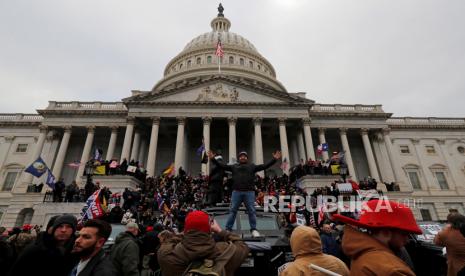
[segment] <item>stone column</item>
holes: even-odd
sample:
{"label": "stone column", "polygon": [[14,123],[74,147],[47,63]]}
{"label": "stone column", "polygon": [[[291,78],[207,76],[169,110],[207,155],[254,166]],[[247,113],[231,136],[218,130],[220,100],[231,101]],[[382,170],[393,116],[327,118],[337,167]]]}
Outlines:
{"label": "stone column", "polygon": [[142,165],[145,169],[146,165],[146,159],[147,161],[146,153],[148,152],[147,143],[147,138],[142,136],[138,152],[138,157],[139,165]]}
{"label": "stone column", "polygon": [[64,161],[68,147],[70,138],[71,137],[72,127],[70,126],[65,126],[64,128],[64,132],[56,159],[54,167],[52,172],[57,181],[60,179],[64,162]]}
{"label": "stone column", "polygon": [[[388,128],[384,128],[383,131],[383,139],[387,150],[388,156],[394,175],[394,181],[400,186],[398,187],[407,188],[403,180],[404,179],[402,171],[400,167],[394,154],[395,154],[394,150],[390,136],[390,129]],[[412,190],[410,189],[405,189],[407,190]]]}
{"label": "stone column", "polygon": [[175,166],[176,174],[178,174],[179,167],[181,167],[183,163],[184,151],[184,131],[186,118],[184,117],[177,117],[178,127],[177,132],[177,136],[175,154],[175,160],[174,164]]}
{"label": "stone column", "polygon": [[[324,128],[319,128],[319,138],[320,144],[322,144],[326,143],[325,133],[326,129]],[[322,156],[325,161],[329,159],[328,151],[323,151],[322,154]]]}
{"label": "stone column", "polygon": [[118,126],[111,126],[111,134],[109,143],[106,156],[106,160],[110,160],[113,159],[114,151],[116,146],[118,131]]}
{"label": "stone column", "polygon": [[157,151],[158,137],[160,123],[160,119],[159,117],[155,117],[151,120],[153,120],[150,141],[148,156],[147,167],[147,172],[149,177],[154,176],[155,176],[156,155]]}
{"label": "stone column", "polygon": [[89,126],[88,128],[87,126],[88,132],[87,137],[85,143],[81,158],[80,165],[75,179],[78,185],[81,184],[81,178],[83,175],[85,168],[87,162],[89,161],[92,148],[93,140],[94,140],[95,126]]}
{"label": "stone column", "polygon": [[305,147],[304,145],[302,131],[298,131],[297,134],[297,144],[298,148],[299,156],[298,160],[300,164],[300,160],[303,159],[304,161],[304,163],[307,159],[305,152]]}
{"label": "stone column", "polygon": [[[36,144],[34,148],[34,150],[31,156],[29,161],[28,166],[34,162],[39,156],[40,158],[43,149],[47,134],[47,126],[46,126],[40,125],[42,126],[39,126],[40,133]],[[26,186],[32,183],[33,178],[33,174],[25,173],[24,175],[23,182]]]}
{"label": "stone column", "polygon": [[125,158],[128,162],[131,160],[127,160],[130,158],[131,145],[134,128],[135,118],[133,117],[128,117],[124,141],[123,144],[122,152],[120,160],[120,164]]}
{"label": "stone column", "polygon": [[289,175],[289,170],[290,164],[289,153],[287,137],[286,128],[286,118],[278,118],[279,126],[280,141],[281,147],[282,157],[282,161],[283,163],[287,161],[287,165],[282,172],[288,175]]}
{"label": "stone column", "polygon": [[364,147],[369,167],[369,170],[372,178],[374,178],[378,181],[380,181],[379,175],[377,169],[375,160],[371,146],[370,140],[368,136],[368,129],[364,128],[362,130],[361,128],[361,133]]}
{"label": "stone column", "polygon": [[138,158],[139,158],[138,153],[139,153],[139,149],[140,145],[141,137],[140,129],[136,129],[135,132],[134,139],[132,147],[131,155],[130,159],[135,161],[139,161]]}
{"label": "stone column", "polygon": [[[203,134],[205,150],[207,153],[210,149],[210,129],[212,118],[210,117],[202,117],[203,123]],[[202,174],[205,175],[209,175],[209,163],[205,164],[202,164]]]}
{"label": "stone column", "polygon": [[345,158],[345,161],[348,167],[349,175],[352,177],[350,178],[354,181],[358,181],[357,180],[355,169],[352,158],[348,141],[347,134],[347,128],[341,128],[339,129],[340,133],[340,136],[343,149]]}
{"label": "stone column", "polygon": [[[261,129],[262,118],[256,117],[257,118],[253,118],[254,128],[254,133],[255,153],[255,163],[258,164],[262,164],[264,163],[263,150],[262,136]],[[257,173],[262,177],[264,177],[264,173],[265,172],[261,171]]]}
{"label": "stone column", "polygon": [[311,119],[309,118],[303,118],[302,120],[303,124],[305,140],[306,143],[307,159],[310,158],[313,160],[317,159],[316,158],[315,155],[313,142],[312,138],[310,125],[311,121]]}
{"label": "stone column", "polygon": [[233,117],[229,117],[228,119],[229,131],[229,163],[235,163],[237,160],[236,138],[236,126],[237,118]]}

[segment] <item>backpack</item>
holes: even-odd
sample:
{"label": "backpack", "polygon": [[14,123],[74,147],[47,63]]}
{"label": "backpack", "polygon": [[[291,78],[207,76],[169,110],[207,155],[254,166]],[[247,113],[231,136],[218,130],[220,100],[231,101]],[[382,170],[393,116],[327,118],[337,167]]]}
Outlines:
{"label": "backpack", "polygon": [[191,262],[185,271],[184,270],[183,276],[222,276],[226,275],[225,266],[235,253],[236,249],[232,242],[228,242],[228,246],[223,253],[214,260],[210,259],[205,259],[197,261]]}

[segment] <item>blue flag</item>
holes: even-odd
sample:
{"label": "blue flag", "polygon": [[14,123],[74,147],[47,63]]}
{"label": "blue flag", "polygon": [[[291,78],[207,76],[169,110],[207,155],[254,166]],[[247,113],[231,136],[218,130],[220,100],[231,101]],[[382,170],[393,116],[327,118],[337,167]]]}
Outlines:
{"label": "blue flag", "polygon": [[56,179],[54,175],[52,173],[50,169],[47,169],[48,175],[47,174],[46,184],[51,188],[54,190],[55,188]]}
{"label": "blue flag", "polygon": [[25,172],[29,173],[36,177],[41,177],[48,169],[47,165],[45,163],[41,157],[38,158],[38,159],[33,162],[30,166],[25,169]]}
{"label": "blue flag", "polygon": [[329,151],[329,147],[328,143],[323,143],[322,146],[322,150],[325,151]]}
{"label": "blue flag", "polygon": [[196,151],[196,152],[198,156],[202,156],[202,155],[205,150],[205,146],[202,142],[202,144]]}

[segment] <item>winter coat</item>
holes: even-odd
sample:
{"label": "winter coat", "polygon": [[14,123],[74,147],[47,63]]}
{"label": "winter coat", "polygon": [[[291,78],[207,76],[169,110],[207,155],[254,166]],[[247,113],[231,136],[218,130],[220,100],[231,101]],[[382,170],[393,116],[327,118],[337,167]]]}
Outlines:
{"label": "winter coat", "polygon": [[329,233],[321,233],[321,235],[322,249],[323,253],[331,255],[337,257],[341,257],[341,247],[337,240]]}
{"label": "winter coat", "polygon": [[351,259],[351,268],[350,275],[360,276],[367,275],[373,276],[378,275],[388,276],[389,275],[407,275],[411,276],[415,275],[406,263],[396,256],[392,250],[374,238],[367,234],[361,232],[350,226],[346,225],[344,229],[344,233],[342,243],[343,252]]}
{"label": "winter coat", "polygon": [[110,258],[114,266],[118,272],[117,276],[118,275],[125,276],[139,275],[140,250],[137,238],[132,234],[128,232],[121,232],[115,240],[115,244],[111,247]]}
{"label": "winter coat", "polygon": [[79,260],[76,256],[71,255],[71,251],[74,244],[74,240],[73,238],[66,244],[64,248],[60,248],[56,246],[53,238],[54,237],[44,232],[43,234],[39,235],[36,242],[26,247],[14,264],[10,271],[10,276],[25,275],[36,275],[59,276],[68,275]]}
{"label": "winter coat", "polygon": [[87,264],[84,268],[77,276],[110,276],[117,275],[117,272],[113,264],[109,258],[110,257],[106,256],[103,250],[100,250]]}
{"label": "winter coat", "polygon": [[[223,181],[225,174],[223,168],[213,163],[211,167],[209,177],[209,181],[210,185],[219,183],[220,185],[224,182]],[[223,163],[223,158],[220,156],[215,156],[215,160],[216,160],[221,163]]]}
{"label": "winter coat", "polygon": [[455,229],[448,225],[437,234],[434,240],[435,244],[441,246],[446,247],[447,254],[448,272],[447,276],[455,276],[461,269],[465,267],[465,237],[461,234],[460,230]]}
{"label": "winter coat", "polygon": [[309,267],[310,263],[342,275],[349,275],[349,271],[346,265],[340,260],[334,256],[328,255],[322,253],[322,247],[320,238],[315,229],[305,226],[298,226],[292,233],[290,241],[292,252],[296,260],[290,263],[289,263],[284,271],[279,275],[283,276],[326,275]]}
{"label": "winter coat", "polygon": [[196,260],[213,259],[221,255],[228,246],[228,241],[231,241],[235,247],[234,254],[226,265],[225,270],[228,276],[234,275],[235,270],[240,266],[249,253],[249,249],[246,244],[242,241],[240,237],[227,231],[223,231],[217,234],[217,243],[210,234],[205,233],[193,230],[187,233],[182,237],[176,236],[162,243],[158,251],[157,256],[158,260],[163,276],[177,276],[182,275],[192,261]]}
{"label": "winter coat", "polygon": [[256,165],[253,163],[248,163],[242,164],[240,163],[232,165],[228,165],[218,162],[215,158],[211,159],[213,164],[222,168],[226,171],[230,171],[232,174],[232,180],[233,182],[232,189],[238,191],[254,191],[255,189],[254,187],[255,173],[267,169],[273,165],[278,161],[274,158],[267,163],[266,164]]}

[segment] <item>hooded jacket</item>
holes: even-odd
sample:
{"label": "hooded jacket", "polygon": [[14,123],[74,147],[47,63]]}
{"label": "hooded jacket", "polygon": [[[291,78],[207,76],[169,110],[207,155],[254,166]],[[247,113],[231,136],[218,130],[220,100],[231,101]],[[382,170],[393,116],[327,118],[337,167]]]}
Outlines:
{"label": "hooded jacket", "polygon": [[118,275],[130,276],[131,275],[139,276],[139,263],[140,261],[139,256],[140,250],[138,242],[136,237],[132,234],[128,232],[123,232],[118,235],[112,248],[110,254],[110,258],[114,266],[119,273]]}
{"label": "hooded jacket", "polygon": [[225,270],[229,276],[234,275],[235,270],[240,266],[248,254],[249,250],[246,244],[238,236],[226,231],[223,231],[217,234],[218,242],[216,242],[211,235],[197,230],[188,231],[183,237],[176,236],[162,243],[157,254],[158,260],[163,276],[177,276],[182,275],[192,261],[207,259],[214,259],[219,256],[228,246],[228,241],[231,241],[236,248],[234,254],[225,266]]}
{"label": "hooded jacket", "polygon": [[402,275],[415,276],[414,272],[410,269],[406,263],[396,256],[392,250],[374,238],[367,234],[361,232],[350,226],[346,225],[344,229],[344,234],[342,242],[343,251],[351,260],[351,266],[350,275],[362,276],[367,275],[373,276],[380,275],[386,276],[391,275],[395,276]]}
{"label": "hooded jacket", "polygon": [[316,265],[341,275],[349,275],[349,271],[346,265],[340,260],[334,256],[323,254],[322,251],[321,241],[319,236],[315,229],[305,226],[298,226],[292,233],[290,241],[292,252],[295,258],[294,262],[288,264],[285,270],[281,274],[281,276],[326,275],[309,267],[310,263]]}
{"label": "hooded jacket", "polygon": [[437,234],[434,240],[435,244],[441,246],[446,247],[447,254],[448,272],[448,276],[454,275],[455,276],[461,269],[465,268],[465,237],[461,234],[459,230],[453,228],[449,225],[448,225]]}

